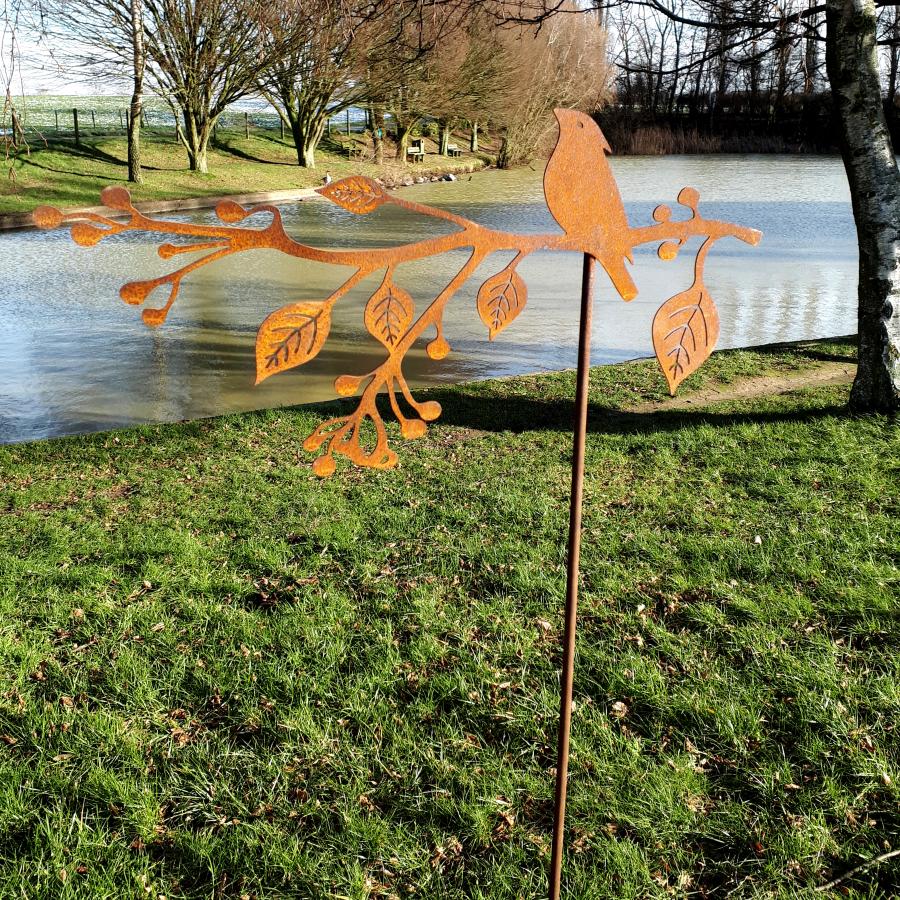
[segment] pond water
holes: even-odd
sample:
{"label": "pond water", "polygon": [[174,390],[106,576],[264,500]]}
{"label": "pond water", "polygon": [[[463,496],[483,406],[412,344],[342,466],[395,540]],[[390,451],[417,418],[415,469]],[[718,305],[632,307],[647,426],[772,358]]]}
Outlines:
{"label": "pond water", "polygon": [[[117,299],[121,283],[173,270],[156,256],[157,239],[135,234],[120,235],[88,250],[74,245],[65,231],[0,234],[0,442],[11,442],[148,421],[169,421],[332,398],[335,375],[368,371],[383,355],[362,326],[362,309],[375,284],[370,278],[337,305],[329,341],[314,362],[254,386],[254,335],[263,317],[286,302],[326,298],[347,270],[291,259],[272,251],[249,251],[205,267],[187,278],[167,324],[154,331],[143,326],[138,311]],[[699,188],[704,215],[762,229],[765,239],[754,249],[728,238],[718,243],[709,257],[705,276],[722,318],[721,348],[854,333],[857,254],[848,192],[840,160],[828,157],[736,156],[617,158],[613,163],[632,224],[650,224],[653,206],[673,201],[685,184]],[[501,265],[488,261],[450,305],[444,322],[453,353],[436,363],[418,349],[409,356],[411,383],[421,385],[570,367],[575,363],[581,260],[577,254],[535,254],[519,267],[529,289],[529,304],[519,318],[491,344],[473,306],[478,284]],[[663,263],[651,247],[638,250],[632,271],[641,293],[630,305],[617,300],[604,276],[599,283],[592,352],[596,364],[651,354],[651,320],[659,304],[691,282],[691,253]],[[430,183],[405,189],[402,196],[449,209],[487,225],[525,232],[557,230],[543,202],[540,170],[490,171],[453,183]],[[360,218],[318,199],[283,207],[286,228],[297,238],[319,246],[383,246],[411,241],[442,230],[441,223],[389,207]],[[462,264],[458,254],[402,267],[396,275],[422,308]],[[210,210],[183,217],[195,221],[214,218]]]}

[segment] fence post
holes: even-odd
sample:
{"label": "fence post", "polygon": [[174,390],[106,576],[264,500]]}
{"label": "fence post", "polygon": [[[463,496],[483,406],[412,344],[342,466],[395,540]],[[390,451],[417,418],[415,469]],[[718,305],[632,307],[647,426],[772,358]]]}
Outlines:
{"label": "fence post", "polygon": [[80,137],[78,115],[78,111],[76,107],[72,109],[74,127],[75,145],[76,147],[80,148]]}
{"label": "fence post", "polygon": [[351,134],[351,130],[350,111],[348,106],[346,113],[346,132],[348,136]]}
{"label": "fence post", "polygon": [[250,135],[249,116],[245,110],[244,114],[245,134],[245,138],[249,139]]}

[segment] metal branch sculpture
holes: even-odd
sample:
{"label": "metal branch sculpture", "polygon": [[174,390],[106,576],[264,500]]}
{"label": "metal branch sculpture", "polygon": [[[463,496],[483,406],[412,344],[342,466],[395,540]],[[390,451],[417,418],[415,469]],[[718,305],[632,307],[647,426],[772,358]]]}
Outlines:
{"label": "metal branch sculpture", "polygon": [[[706,360],[717,340],[719,327],[715,306],[703,282],[704,261],[714,241],[729,235],[755,245],[761,233],[748,228],[704,218],[698,209],[699,195],[692,187],[681,190],[676,201],[691,213],[686,219],[673,220],[669,206],[658,206],[653,213],[654,225],[631,227],[606,156],[610,149],[598,126],[587,116],[576,111],[556,110],[561,133],[544,175],[544,189],[547,206],[563,233],[526,235],[491,229],[450,212],[390,195],[374,180],[354,175],[319,189],[319,193],[346,210],[363,216],[389,203],[412,212],[452,223],[456,231],[390,249],[328,250],[299,243],[285,233],[278,208],[264,204],[247,209],[227,200],[215,208],[222,225],[189,224],[151,218],[136,210],[126,189],[110,186],[100,194],[104,205],[124,216],[121,220],[90,213],[64,213],[50,206],[35,209],[34,221],[41,229],[68,225],[75,243],[90,247],[110,236],[133,230],[190,238],[187,243],[163,243],[157,250],[163,260],[186,254],[203,254],[166,276],[124,284],[119,294],[127,304],[142,305],[156,290],[169,290],[164,306],[144,308],[141,318],[150,327],[162,325],[175,301],[184,277],[204,265],[248,249],[273,249],[295,257],[352,268],[352,274],[323,301],[287,304],[267,317],[259,328],[256,341],[256,382],[306,363],[317,355],[328,338],[332,308],[351,289],[373,273],[384,274],[364,310],[365,329],[387,350],[387,358],[371,372],[338,376],[334,390],[343,397],[363,391],[354,413],[321,423],[303,444],[310,451],[322,451],[312,466],[323,477],[335,472],[334,455],[343,455],[362,467],[389,468],[397,464],[397,455],[389,446],[385,425],[376,405],[377,394],[386,392],[404,438],[420,438],[442,409],[436,401],[417,401],[403,374],[403,359],[415,342],[431,328],[435,333],[425,348],[431,359],[440,360],[452,349],[444,336],[443,313],[450,300],[488,256],[498,251],[514,251],[513,260],[483,283],[477,294],[477,310],[491,340],[515,320],[526,304],[527,288],[517,269],[524,258],[538,250],[582,251],[601,263],[623,300],[632,300],[638,293],[625,265],[638,245],[659,242],[658,255],[672,260],[691,236],[705,239],[696,257],[694,284],[662,304],[653,322],[653,345],[671,391]],[[465,248],[470,251],[463,265],[417,318],[413,298],[395,282],[395,272],[402,264]],[[270,222],[263,228],[242,227],[238,223],[263,212],[271,216]],[[366,419],[375,426],[375,445],[367,447],[362,436]],[[398,391],[409,408],[404,414],[398,401]]]}

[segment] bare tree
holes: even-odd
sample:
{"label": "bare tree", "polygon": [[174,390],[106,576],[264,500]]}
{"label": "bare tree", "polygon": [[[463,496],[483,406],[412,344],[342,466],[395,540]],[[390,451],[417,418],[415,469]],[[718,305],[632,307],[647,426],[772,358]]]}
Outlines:
{"label": "bare tree", "polygon": [[501,33],[491,29],[492,20],[486,10],[474,8],[461,27],[456,28],[435,46],[434,51],[426,61],[427,74],[427,90],[422,91],[420,101],[438,124],[439,153],[447,155],[451,130],[463,121],[471,123],[473,150],[477,150],[478,122],[490,116],[491,110],[502,105],[501,98],[508,97],[513,87],[515,61],[504,47]]}
{"label": "bare tree", "polygon": [[[609,86],[605,49],[605,33],[597,16],[574,16],[555,18],[539,31],[507,22],[503,28],[495,25],[512,9],[508,0],[476,3],[459,0],[443,3],[437,0],[430,4],[417,4],[420,10],[427,7],[429,15],[404,21],[399,43],[407,47],[407,63],[399,68],[395,56],[387,56],[374,70],[381,84],[370,93],[387,92],[383,100],[397,126],[398,156],[405,160],[409,137],[415,127],[426,117],[437,120],[440,153],[446,153],[451,129],[462,121],[471,123],[470,149],[476,150],[478,122],[492,121],[504,134],[497,164],[507,167],[532,158],[553,128],[550,110],[557,105],[594,109]],[[570,0],[562,4],[570,12],[579,8]]]}
{"label": "bare tree", "polygon": [[366,100],[369,91],[362,76],[367,52],[376,40],[371,22],[374,7],[366,0],[354,3],[350,0],[281,0],[265,15],[264,52],[269,61],[258,77],[259,89],[290,129],[296,147],[299,166],[315,167],[315,152],[329,117]]}
{"label": "bare tree", "polygon": [[351,106],[367,106],[377,159],[383,156],[384,110],[390,105],[405,137],[422,113],[412,114],[405,106],[412,97],[418,111],[425,97],[434,103],[435,93],[427,89],[446,55],[447,43],[473,14],[462,0],[379,0],[280,0],[264,14],[267,65],[259,76],[259,88],[292,131],[300,165],[315,166],[315,152],[328,118]]}
{"label": "bare tree", "polygon": [[49,47],[61,68],[76,76],[111,82],[117,86],[130,76],[132,91],[127,132],[128,180],[134,182],[142,181],[140,138],[146,59],[144,27],[144,0],[23,0],[29,7],[28,29],[34,37]]}
{"label": "bare tree", "polygon": [[[594,8],[633,7],[694,28],[709,36],[703,51],[680,67],[678,72],[706,70],[717,61],[717,88],[730,61],[743,54],[743,63],[775,53],[777,72],[782,60],[800,55],[798,37],[824,44],[827,77],[838,129],[839,144],[850,188],[859,249],[858,324],[858,369],[849,400],[852,410],[894,412],[900,410],[900,205],[900,177],[885,113],[879,74],[879,47],[895,47],[896,35],[878,30],[878,10],[896,10],[897,0],[825,0],[811,4],[808,0],[785,0],[773,8],[753,0],[695,0],[688,8],[673,0],[599,0]],[[520,0],[515,19],[545,26],[562,11],[560,1]]]}
{"label": "bare tree", "polygon": [[0,82],[3,92],[2,112],[0,112],[0,129],[5,159],[8,163],[26,145],[23,125],[20,112],[15,103],[15,96],[17,92],[20,54],[17,33],[19,24],[20,4],[17,0],[3,0],[0,10]]}
{"label": "bare tree", "polygon": [[[810,40],[825,43],[826,70],[839,128],[839,144],[850,187],[860,255],[858,298],[859,367],[851,394],[851,407],[860,411],[895,411],[900,409],[900,249],[900,178],[884,110],[879,74],[876,0],[825,0],[824,6],[803,3],[783,8],[781,16],[759,17],[757,8],[742,8],[732,13],[732,25],[737,23],[744,32],[768,37],[770,51],[777,54],[779,78],[786,55],[795,42],[798,29]],[[708,25],[724,36],[727,32],[714,20]],[[667,16],[669,7],[653,2]],[[895,5],[877,0],[878,7]],[[746,44],[744,36],[733,42]]]}
{"label": "bare tree", "polygon": [[[483,89],[484,79],[490,77],[473,62],[480,52],[475,50],[472,38],[473,24],[476,20],[488,26],[494,23],[493,18],[485,19],[478,4],[468,0],[396,0],[392,9],[389,4],[382,4],[381,10],[391,9],[391,13],[378,23],[384,30],[373,51],[367,55],[365,82],[373,107],[381,113],[388,112],[396,127],[397,157],[405,162],[411,133],[426,115],[436,117],[440,123],[441,145],[445,153],[450,124],[454,119],[467,116],[468,102],[472,95]],[[468,86],[462,83],[468,77]]]}
{"label": "bare tree", "polygon": [[[40,12],[41,35],[58,44],[69,67],[92,77],[120,83],[130,73],[139,104],[145,84],[166,99],[183,125],[176,131],[187,152],[190,170],[206,172],[208,145],[216,122],[227,106],[252,93],[266,60],[261,52],[261,19],[264,8],[259,0],[31,0]],[[130,134],[135,137],[140,119],[139,114],[130,116]]]}
{"label": "bare tree", "polygon": [[860,411],[900,411],[900,214],[900,176],[884,112],[877,62],[876,11],[874,0],[826,0],[826,66],[840,126],[840,145],[851,193],[860,254],[858,297],[859,363],[851,394],[851,406]]}
{"label": "bare tree", "polygon": [[880,26],[879,43],[885,50],[887,74],[887,80],[886,101],[889,109],[896,115],[898,91],[898,74],[900,74],[900,6],[879,9]]}
{"label": "bare tree", "polygon": [[[551,110],[558,106],[594,111],[609,94],[609,67],[606,62],[605,33],[598,15],[592,14],[553,17],[536,33],[527,28],[507,29],[500,33],[500,43],[511,68],[511,87],[490,109],[492,118],[504,128],[497,164],[502,168],[519,165],[533,158],[553,130]],[[563,9],[575,10],[575,3],[563,5]]]}
{"label": "bare tree", "polygon": [[[606,11],[612,58],[619,68],[617,116],[621,117],[631,103],[631,113],[638,112],[644,121],[658,121],[670,129],[679,121],[714,133],[722,133],[726,122],[748,134],[759,127],[770,135],[772,126],[797,128],[797,111],[801,108],[810,128],[813,121],[809,114],[817,115],[818,140],[823,142],[831,140],[820,97],[826,74],[816,26],[823,16],[824,6],[816,6],[817,0],[782,0],[769,24],[770,8],[760,0],[663,0],[648,3],[614,0]],[[806,21],[792,15],[801,9],[806,12]]]}
{"label": "bare tree", "polygon": [[232,0],[143,0],[147,59],[156,90],[178,111],[182,121],[179,137],[187,152],[190,170],[204,173],[208,171],[208,147],[216,122],[229,105],[252,93],[256,88],[259,75],[267,63],[261,32],[261,8],[247,3],[237,3]]}

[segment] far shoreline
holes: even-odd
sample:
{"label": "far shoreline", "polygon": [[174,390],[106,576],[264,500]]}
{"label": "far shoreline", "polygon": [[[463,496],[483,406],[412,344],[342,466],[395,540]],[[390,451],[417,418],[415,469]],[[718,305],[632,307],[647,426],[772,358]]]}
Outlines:
{"label": "far shoreline", "polygon": [[426,156],[422,162],[403,161],[390,154],[379,164],[356,142],[342,143],[346,136],[336,136],[317,153],[316,168],[298,166],[294,145],[273,135],[222,133],[209,152],[209,174],[188,171],[182,149],[165,135],[153,132],[144,135],[144,182],[138,185],[126,181],[126,145],[121,135],[83,134],[80,150],[68,141],[57,141],[33,148],[8,164],[10,176],[0,194],[0,232],[30,229],[33,209],[45,204],[70,212],[111,214],[98,203],[102,188],[118,184],[131,190],[137,210],[150,214],[211,208],[224,199],[240,203],[288,203],[313,198],[327,175],[334,181],[353,175],[370,177],[389,189],[466,175],[493,166],[494,158],[490,148],[474,153],[467,150],[454,157],[439,155],[435,141],[425,139]]}
{"label": "far shoreline", "polygon": [[[133,204],[138,211],[145,214],[176,213],[195,210],[212,209],[222,202],[228,201],[245,206],[265,203],[275,205],[287,204],[309,200],[323,199],[315,187],[294,189],[218,195],[206,195],[158,200],[138,201]],[[373,179],[390,191],[425,183],[457,180],[460,175],[486,171],[494,167],[486,165],[467,172],[454,168],[444,172],[436,171],[427,176],[419,174],[398,180],[378,178]],[[31,230],[36,228],[30,212],[0,214],[0,232]],[[99,205],[86,207],[60,207],[65,213],[86,215],[99,214],[115,220],[127,218],[126,214]],[[128,182],[123,182],[121,186],[128,188]]]}

